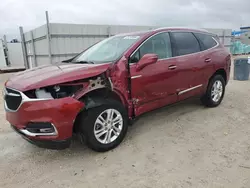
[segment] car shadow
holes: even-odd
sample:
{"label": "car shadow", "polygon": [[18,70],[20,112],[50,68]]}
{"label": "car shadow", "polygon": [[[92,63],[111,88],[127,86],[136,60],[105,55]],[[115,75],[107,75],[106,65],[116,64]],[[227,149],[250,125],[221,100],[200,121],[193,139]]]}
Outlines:
{"label": "car shadow", "polygon": [[[205,108],[204,107],[199,100],[199,98],[191,98],[180,102],[170,105],[151,111],[144,114],[135,119],[135,120],[129,128],[127,135],[127,138],[132,139],[133,139],[133,133],[135,130],[142,129],[146,126],[150,126],[150,125],[154,124],[154,126],[158,124],[153,122],[165,121],[163,120],[166,119],[170,119],[170,121],[175,121],[175,117],[179,117],[191,112],[198,111]],[[79,149],[88,150],[90,150],[84,144],[80,143],[79,139],[77,137],[73,137],[73,142],[72,142],[70,150],[73,152],[79,152]]]}
{"label": "car shadow", "polygon": [[128,136],[133,139],[134,133],[135,131],[140,133],[140,129],[144,129],[145,127],[154,126],[154,127],[161,126],[161,124],[166,123],[172,123],[179,119],[186,114],[201,110],[206,108],[200,103],[202,102],[198,99],[200,98],[191,98],[183,101],[160,108],[146,113],[138,117],[134,122],[128,132]]}

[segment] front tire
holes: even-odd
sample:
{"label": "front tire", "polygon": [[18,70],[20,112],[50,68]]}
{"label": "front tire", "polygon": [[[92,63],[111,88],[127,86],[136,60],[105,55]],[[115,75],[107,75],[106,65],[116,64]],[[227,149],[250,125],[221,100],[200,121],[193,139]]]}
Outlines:
{"label": "front tire", "polygon": [[100,106],[87,110],[83,115],[80,124],[80,131],[83,135],[86,143],[88,147],[96,151],[100,152],[104,152],[112,149],[119,145],[123,140],[127,132],[128,126],[128,118],[126,110],[123,105],[119,102],[114,100],[109,99],[105,99],[104,103]]}
{"label": "front tire", "polygon": [[205,106],[210,107],[216,107],[220,104],[223,99],[225,91],[225,82],[224,78],[220,75],[215,75],[210,81],[208,85],[207,90],[205,94],[201,99],[202,102]]}

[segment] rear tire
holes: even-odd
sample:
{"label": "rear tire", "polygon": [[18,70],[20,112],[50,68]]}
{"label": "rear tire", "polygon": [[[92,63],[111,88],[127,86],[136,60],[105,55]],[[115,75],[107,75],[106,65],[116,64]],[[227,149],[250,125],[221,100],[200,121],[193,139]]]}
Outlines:
{"label": "rear tire", "polygon": [[103,99],[105,103],[100,106],[92,108],[83,113],[80,122],[80,133],[84,136],[84,140],[89,148],[93,149],[94,151],[103,152],[110,150],[118,146],[123,140],[127,132],[128,126],[128,118],[126,110],[123,105],[119,102],[111,99]]}
{"label": "rear tire", "polygon": [[202,96],[201,101],[205,106],[210,107],[216,107],[220,104],[223,99],[225,91],[225,82],[224,77],[218,74],[214,76],[213,76],[211,80],[210,80],[208,85],[207,90],[204,96]]}

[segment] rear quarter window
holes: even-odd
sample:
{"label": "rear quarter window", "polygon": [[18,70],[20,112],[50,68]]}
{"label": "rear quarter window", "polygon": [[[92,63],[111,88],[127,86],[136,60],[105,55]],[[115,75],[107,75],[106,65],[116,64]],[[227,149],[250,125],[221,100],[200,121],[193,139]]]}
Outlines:
{"label": "rear quarter window", "polygon": [[202,50],[206,50],[214,47],[218,44],[217,43],[213,38],[213,36],[207,34],[199,33],[194,33],[194,34],[199,40],[202,46]]}

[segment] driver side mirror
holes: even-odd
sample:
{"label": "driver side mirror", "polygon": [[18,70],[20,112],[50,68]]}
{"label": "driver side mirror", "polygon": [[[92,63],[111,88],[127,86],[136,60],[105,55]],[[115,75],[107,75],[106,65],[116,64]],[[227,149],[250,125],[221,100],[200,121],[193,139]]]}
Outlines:
{"label": "driver side mirror", "polygon": [[151,64],[152,64],[156,63],[158,59],[158,55],[156,54],[145,54],[139,61],[136,65],[136,71],[140,71],[141,70],[145,67]]}

